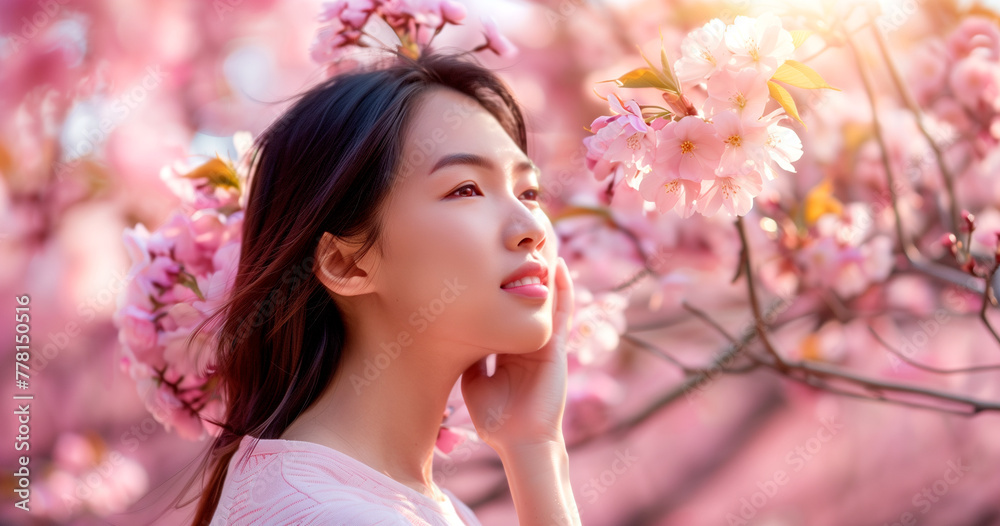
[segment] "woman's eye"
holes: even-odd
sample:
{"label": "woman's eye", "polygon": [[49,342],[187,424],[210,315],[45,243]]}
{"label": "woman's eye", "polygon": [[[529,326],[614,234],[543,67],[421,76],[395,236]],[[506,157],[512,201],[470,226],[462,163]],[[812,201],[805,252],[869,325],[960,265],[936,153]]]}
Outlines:
{"label": "woman's eye", "polygon": [[[457,194],[462,193],[457,197],[470,197],[477,194],[481,195],[481,194],[475,184],[467,184],[457,189],[450,194],[450,196],[454,196]],[[476,192],[470,195],[469,191]]]}
{"label": "woman's eye", "polygon": [[[452,192],[449,196],[462,197],[471,197],[475,195],[482,195],[477,186],[470,183],[458,188]],[[522,195],[529,200],[538,201],[540,197],[540,189],[536,189],[532,188],[525,191]]]}

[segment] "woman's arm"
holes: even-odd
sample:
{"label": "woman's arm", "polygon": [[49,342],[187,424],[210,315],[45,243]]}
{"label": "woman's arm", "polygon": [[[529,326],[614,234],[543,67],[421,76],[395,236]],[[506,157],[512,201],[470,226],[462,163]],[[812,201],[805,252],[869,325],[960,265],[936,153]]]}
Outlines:
{"label": "woman's arm", "polygon": [[582,526],[569,478],[568,456],[565,444],[562,440],[521,446],[509,449],[502,448],[498,451],[503,464],[512,495],[520,526]]}
{"label": "woman's arm", "polygon": [[569,479],[568,456],[562,432],[562,422],[567,393],[567,346],[575,301],[572,280],[564,260],[560,256],[553,281],[556,289],[553,317],[553,331],[549,340],[536,352],[497,354],[494,376],[487,376],[486,359],[480,360],[462,374],[462,392],[474,424],[481,438],[500,454],[521,526],[577,526],[581,524]]}

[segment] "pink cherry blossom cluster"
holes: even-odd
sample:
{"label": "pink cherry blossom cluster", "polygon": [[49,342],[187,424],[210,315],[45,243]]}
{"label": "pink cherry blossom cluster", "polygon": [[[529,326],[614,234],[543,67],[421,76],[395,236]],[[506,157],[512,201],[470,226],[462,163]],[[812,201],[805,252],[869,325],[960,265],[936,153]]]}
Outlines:
{"label": "pink cherry blossom cluster", "polygon": [[875,231],[871,209],[863,203],[857,202],[835,207],[802,224],[793,222],[790,217],[782,218],[781,212],[769,210],[769,215],[779,220],[765,219],[771,226],[767,230],[776,234],[779,256],[764,269],[761,276],[771,288],[782,294],[796,293],[806,289],[824,289],[834,291],[839,297],[848,298],[856,296],[869,288],[872,284],[885,282],[893,268],[893,238]]}
{"label": "pink cherry blossom cluster", "polygon": [[149,477],[145,468],[136,460],[116,450],[110,450],[107,444],[97,435],[84,435],[73,432],[63,432],[56,438],[50,465],[43,471],[37,487],[33,486],[31,511],[56,522],[66,524],[73,518],[88,513],[101,517],[124,512],[149,490]]}
{"label": "pink cherry blossom cluster", "polygon": [[[675,210],[683,217],[689,217],[696,211],[709,217],[723,210],[729,215],[746,215],[752,207],[754,198],[762,191],[764,180],[775,178],[775,166],[795,173],[792,163],[802,156],[801,141],[793,130],[779,123],[788,116],[782,107],[764,114],[770,98],[769,81],[795,50],[792,36],[775,15],[765,14],[757,18],[739,16],[729,26],[717,18],[688,34],[682,42],[683,55],[675,64],[672,73],[665,59],[663,76],[675,86],[662,81],[663,97],[671,107],[642,106],[635,100],[624,101],[615,94],[608,98],[613,115],[598,117],[591,125],[593,136],[583,139],[588,150],[586,163],[600,181],[613,174],[616,182],[621,178],[661,212]],[[682,88],[707,90],[707,97],[697,110],[683,93]],[[662,110],[645,116],[642,110],[651,108]]]}
{"label": "pink cherry blossom cluster", "polygon": [[930,39],[916,52],[912,54],[910,74],[908,80],[917,102],[940,122],[949,127],[954,136],[970,139],[976,158],[992,156],[997,159],[996,147],[1000,139],[1000,31],[994,21],[981,17],[973,16],[964,19],[952,33],[943,39]]}
{"label": "pink cherry blossom cluster", "polygon": [[[399,38],[401,51],[414,57],[429,46],[436,35],[448,24],[461,25],[467,15],[466,6],[454,0],[339,0],[324,3],[318,20],[324,25],[320,28],[309,53],[316,62],[323,64],[337,61],[348,46],[366,46],[361,40],[365,26],[372,17],[382,18]],[[493,19],[486,18],[482,20],[486,42],[473,50],[488,49],[503,57],[511,57],[517,53],[517,48],[504,36],[500,34]]]}
{"label": "pink cherry blossom cluster", "polygon": [[219,419],[224,411],[224,403],[216,389],[212,374],[214,363],[214,330],[203,331],[192,341],[188,341],[194,329],[221,306],[232,286],[239,257],[243,215],[241,197],[247,169],[250,135],[243,132],[234,137],[240,159],[235,164],[216,157],[191,170],[177,166],[164,168],[160,175],[181,201],[182,207],[174,211],[163,225],[151,232],[141,223],[124,231],[124,241],[132,262],[114,319],[122,346],[121,368],[136,380],[138,390],[148,410],[168,429],[175,428],[180,435],[189,439],[201,439],[206,433],[217,434],[218,428],[204,418]]}
{"label": "pink cherry blossom cluster", "polygon": [[619,380],[608,371],[613,361],[620,343],[620,336],[628,330],[625,314],[629,299],[626,295],[611,291],[594,294],[584,286],[575,285],[575,303],[573,323],[567,344],[568,372],[567,405],[564,429],[568,439],[573,440],[591,434],[607,425],[611,420],[614,408],[624,397],[624,388]]}

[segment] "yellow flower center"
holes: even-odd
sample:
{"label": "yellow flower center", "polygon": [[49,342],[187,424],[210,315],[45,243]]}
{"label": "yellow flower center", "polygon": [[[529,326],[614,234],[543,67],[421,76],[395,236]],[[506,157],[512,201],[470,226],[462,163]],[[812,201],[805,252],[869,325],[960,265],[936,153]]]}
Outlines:
{"label": "yellow flower center", "polygon": [[633,150],[639,149],[641,140],[643,135],[641,132],[637,132],[627,138],[626,143],[627,147]]}
{"label": "yellow flower center", "polygon": [[732,198],[736,194],[738,187],[731,178],[726,178],[720,182],[720,186],[723,193],[724,198],[728,200]]}
{"label": "yellow flower center", "polygon": [[689,140],[685,140],[680,145],[682,154],[687,154],[692,152],[695,148],[695,144]]}
{"label": "yellow flower center", "polygon": [[745,97],[742,93],[737,93],[729,99],[737,108],[743,109],[746,105],[747,101]]}
{"label": "yellow flower center", "polygon": [[733,147],[740,147],[742,142],[741,136],[737,135],[732,135],[725,140],[725,143]]}

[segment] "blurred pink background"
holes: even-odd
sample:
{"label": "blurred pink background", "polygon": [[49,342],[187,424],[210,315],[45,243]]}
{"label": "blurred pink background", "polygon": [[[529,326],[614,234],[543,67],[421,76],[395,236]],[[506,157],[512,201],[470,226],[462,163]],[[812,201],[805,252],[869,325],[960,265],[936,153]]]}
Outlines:
{"label": "blurred pink background", "polygon": [[[733,283],[741,245],[731,218],[644,213],[641,198],[622,184],[609,204],[605,188],[585,167],[587,126],[610,110],[602,97],[611,92],[656,102],[656,94],[597,82],[617,77],[659,55],[660,38],[675,61],[684,35],[712,18],[775,11],[788,29],[811,27],[849,12],[848,3],[798,6],[782,3],[552,0],[545,2],[468,0],[465,24],[447,28],[434,43],[466,50],[482,42],[480,15],[489,15],[520,51],[513,57],[478,54],[510,84],[527,111],[531,156],[542,169],[549,209],[577,287],[578,347],[565,422],[573,487],[584,525],[1000,525],[1000,415],[992,409],[971,417],[844,396],[804,385],[763,368],[744,374],[713,374],[692,388],[677,365],[637,343],[646,341],[691,367],[706,365],[728,345],[719,333],[681,307],[683,299],[710,314],[737,336],[754,327],[743,280]],[[184,440],[155,421],[120,365],[121,349],[112,317],[130,265],[121,233],[140,222],[153,230],[180,204],[159,175],[162,168],[191,155],[234,156],[233,133],[258,133],[282,111],[281,100],[324,78],[323,66],[309,58],[321,2],[262,0],[4,0],[0,24],[0,232],[0,340],[4,342],[6,417],[0,419],[2,524],[183,524],[189,510],[165,510],[208,442]],[[1000,363],[1000,346],[978,318],[979,296],[900,264],[898,255],[883,254],[893,271],[875,278],[820,267],[792,272],[809,285],[784,302],[781,254],[769,223],[768,201],[800,200],[823,180],[833,181],[839,201],[869,204],[872,233],[894,237],[892,211],[884,205],[884,166],[869,127],[873,118],[851,54],[840,41],[807,63],[841,90],[797,94],[805,127],[794,124],[805,152],[795,174],[781,174],[746,218],[761,277],[762,304],[776,306],[771,338],[792,359],[814,360],[873,377],[919,385],[996,403],[1000,398],[1000,371],[942,376],[898,362],[873,338],[869,325],[891,342],[916,348],[913,358],[942,368]],[[975,15],[995,29],[999,17],[987,4],[924,2],[883,3],[888,41],[909,86],[938,129],[958,133],[946,150],[957,174],[956,199],[977,216],[981,230],[1000,227],[999,119],[964,107],[963,99],[995,92],[1000,81],[995,41],[952,36],[964,20]],[[875,81],[893,168],[909,176],[900,211],[926,255],[946,263],[949,257],[937,241],[945,229],[936,168],[867,31],[858,31],[857,39]],[[456,460],[437,459],[436,480],[472,507],[485,526],[517,523],[499,459],[486,445],[467,444]],[[21,294],[30,295],[32,353],[29,390],[15,388],[12,313]],[[18,468],[16,394],[30,393],[30,513],[15,507]],[[959,63],[953,48],[967,41],[982,50],[977,63]],[[611,293],[644,269],[644,257],[655,274]],[[822,48],[814,41],[799,50],[804,57]],[[934,318],[945,307],[948,321]]]}

